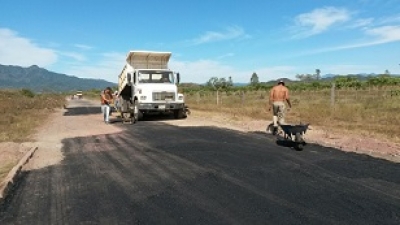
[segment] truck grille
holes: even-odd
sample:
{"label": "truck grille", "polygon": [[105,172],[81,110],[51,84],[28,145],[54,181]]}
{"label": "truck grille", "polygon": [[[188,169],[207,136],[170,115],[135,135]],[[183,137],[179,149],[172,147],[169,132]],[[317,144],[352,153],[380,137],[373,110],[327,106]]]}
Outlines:
{"label": "truck grille", "polygon": [[175,100],[175,96],[174,92],[153,92],[153,99],[154,101],[163,100]]}

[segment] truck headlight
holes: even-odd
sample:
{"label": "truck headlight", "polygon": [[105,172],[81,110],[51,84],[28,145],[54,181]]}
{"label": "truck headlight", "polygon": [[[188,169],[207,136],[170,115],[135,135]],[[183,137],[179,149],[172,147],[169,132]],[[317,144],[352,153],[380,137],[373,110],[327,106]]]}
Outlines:
{"label": "truck headlight", "polygon": [[147,98],[147,96],[143,95],[145,96],[140,96],[140,100],[146,100]]}

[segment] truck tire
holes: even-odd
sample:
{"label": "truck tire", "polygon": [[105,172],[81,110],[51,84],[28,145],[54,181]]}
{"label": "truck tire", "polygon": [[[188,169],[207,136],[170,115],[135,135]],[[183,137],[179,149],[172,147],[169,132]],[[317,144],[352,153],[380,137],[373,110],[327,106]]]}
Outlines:
{"label": "truck tire", "polygon": [[131,113],[121,113],[121,117],[124,124],[132,124],[136,122],[134,117],[133,117]]}
{"label": "truck tire", "polygon": [[175,119],[179,119],[184,118],[184,113],[183,109],[177,109],[179,110],[175,110],[174,113],[174,117]]}

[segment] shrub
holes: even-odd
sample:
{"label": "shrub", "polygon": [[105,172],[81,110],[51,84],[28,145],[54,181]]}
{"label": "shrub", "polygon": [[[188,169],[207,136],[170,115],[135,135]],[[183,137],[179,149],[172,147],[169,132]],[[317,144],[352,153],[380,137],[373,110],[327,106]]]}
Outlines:
{"label": "shrub", "polygon": [[20,92],[22,96],[25,96],[31,98],[35,97],[35,95],[31,90],[27,89],[22,89]]}

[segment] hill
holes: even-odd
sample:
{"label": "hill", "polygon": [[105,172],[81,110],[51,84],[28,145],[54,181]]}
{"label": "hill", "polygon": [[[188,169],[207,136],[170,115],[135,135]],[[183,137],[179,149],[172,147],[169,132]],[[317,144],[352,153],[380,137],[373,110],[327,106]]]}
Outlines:
{"label": "hill", "polygon": [[37,92],[64,92],[80,90],[100,89],[109,86],[116,86],[117,84],[103,80],[97,79],[93,79],[79,78],[75,76],[68,75],[52,72],[34,65],[24,68],[24,67],[9,65],[0,65],[0,89],[18,89],[25,88]]}

